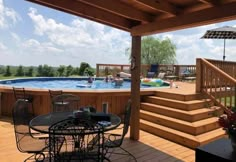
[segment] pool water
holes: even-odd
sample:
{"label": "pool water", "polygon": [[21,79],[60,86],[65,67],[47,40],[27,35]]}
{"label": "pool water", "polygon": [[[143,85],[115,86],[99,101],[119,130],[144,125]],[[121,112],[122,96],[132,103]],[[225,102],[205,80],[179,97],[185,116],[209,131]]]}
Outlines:
{"label": "pool water", "polygon": [[[104,79],[99,78],[95,79],[92,84],[90,84],[88,83],[88,79],[84,78],[58,78],[54,79],[50,78],[35,78],[33,79],[22,79],[8,80],[0,81],[0,85],[1,84],[18,87],[36,88],[55,89],[127,89],[131,87],[131,83],[130,80],[124,80],[122,86],[115,86],[115,83],[111,82],[106,82],[102,80]],[[147,88],[152,86],[140,85],[141,88]]]}

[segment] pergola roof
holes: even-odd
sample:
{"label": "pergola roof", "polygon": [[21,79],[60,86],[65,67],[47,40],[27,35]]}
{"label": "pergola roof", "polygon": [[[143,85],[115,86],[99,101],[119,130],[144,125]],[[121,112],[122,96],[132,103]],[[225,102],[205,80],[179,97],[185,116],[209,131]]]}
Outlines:
{"label": "pergola roof", "polygon": [[76,15],[88,19],[120,29],[130,32],[133,36],[138,35],[140,36],[176,30],[219,22],[236,19],[236,0],[26,0],[28,1],[40,4],[52,8]]}

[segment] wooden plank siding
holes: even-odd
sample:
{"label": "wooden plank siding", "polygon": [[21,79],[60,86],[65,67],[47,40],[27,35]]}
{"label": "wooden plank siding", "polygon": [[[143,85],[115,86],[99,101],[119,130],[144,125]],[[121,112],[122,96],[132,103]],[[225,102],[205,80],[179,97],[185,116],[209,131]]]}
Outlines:
{"label": "wooden plank siding", "polygon": [[[113,113],[119,115],[123,114],[125,106],[127,102],[130,98],[130,90],[124,90],[118,89],[116,90],[93,91],[71,90],[63,90],[63,93],[67,93],[76,95],[80,97],[79,107],[90,106],[91,106],[95,107],[98,111],[102,111],[102,103],[104,102],[108,103],[108,108],[110,113]],[[33,105],[35,112],[36,115],[45,114],[50,112],[51,110],[51,101],[50,96],[48,90],[42,89],[26,89],[26,93],[32,95],[33,97]],[[13,94],[13,90],[10,88],[6,88],[0,87],[1,99],[1,115],[7,116],[11,116],[12,110],[12,108],[15,102],[15,99]],[[154,94],[154,90],[147,90],[142,92],[143,95],[150,94]]]}

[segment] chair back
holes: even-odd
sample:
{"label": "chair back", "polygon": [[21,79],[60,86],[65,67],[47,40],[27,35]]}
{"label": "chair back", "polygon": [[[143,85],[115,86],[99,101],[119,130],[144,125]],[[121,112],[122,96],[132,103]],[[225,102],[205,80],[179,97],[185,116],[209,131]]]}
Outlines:
{"label": "chair back", "polygon": [[60,94],[62,95],[58,95],[54,97],[53,96],[52,102],[52,106],[53,110],[52,110],[53,112],[68,111],[79,110],[79,102],[80,100],[78,96],[70,94]]}
{"label": "chair back", "polygon": [[16,100],[21,99],[26,99],[25,89],[23,88],[19,88],[13,87],[14,96]]}
{"label": "chair back", "polygon": [[121,143],[123,140],[123,139],[127,133],[130,125],[131,110],[131,100],[129,100],[126,106],[124,117],[124,125],[123,130]]}
{"label": "chair back", "polygon": [[[53,159],[53,161],[82,161],[87,160],[98,161],[102,161],[103,149],[103,127],[100,125],[92,121],[87,119],[77,118],[69,118],[54,124],[49,128],[50,150],[50,159]],[[63,144],[59,139],[63,139],[64,139]]]}
{"label": "chair back", "polygon": [[27,152],[31,149],[28,148],[32,147],[26,144],[28,143],[29,145],[29,141],[28,139],[32,138],[30,132],[29,123],[32,118],[33,118],[32,113],[29,112],[29,106],[28,102],[22,99],[18,99],[14,105],[12,112],[13,118],[14,127],[16,142],[18,150],[22,152]]}
{"label": "chair back", "polygon": [[159,64],[151,64],[151,66],[149,72],[153,72],[157,73],[158,72]]}
{"label": "chair back", "polygon": [[50,90],[49,88],[49,93],[52,100],[55,96],[62,95],[63,93],[63,91],[61,90]]}

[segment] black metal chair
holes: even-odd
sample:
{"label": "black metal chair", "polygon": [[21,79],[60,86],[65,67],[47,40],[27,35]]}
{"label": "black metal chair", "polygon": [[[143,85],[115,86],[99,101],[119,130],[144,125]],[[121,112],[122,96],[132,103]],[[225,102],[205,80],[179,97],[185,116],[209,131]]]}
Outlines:
{"label": "black metal chair", "polygon": [[51,100],[55,97],[59,95],[62,95],[63,93],[63,91],[61,90],[53,90],[49,89],[49,92]]}
{"label": "black metal chair", "polygon": [[[131,100],[129,100],[126,106],[125,112],[124,116],[123,127],[122,127],[116,129],[121,129],[122,133],[120,134],[116,134],[112,133],[103,135],[105,136],[105,138],[104,147],[106,151],[105,153],[107,158],[106,158],[109,162],[109,159],[112,154],[127,155],[131,157],[130,161],[134,160],[135,162],[136,160],[136,158],[129,152],[123,148],[121,147],[123,142],[124,138],[128,131],[130,123],[131,109]],[[115,148],[119,148],[124,151],[122,152],[119,151],[115,152]]]}
{"label": "black metal chair", "polygon": [[13,87],[13,91],[14,95],[16,101],[19,99],[23,100],[30,104],[31,106],[32,107],[28,109],[31,109],[31,113],[35,115],[34,112],[35,114],[33,106],[33,97],[30,95],[26,94],[25,89],[22,87]]}
{"label": "black metal chair", "polygon": [[54,97],[53,96],[52,102],[52,106],[53,110],[52,110],[53,112],[68,111],[79,110],[79,104],[80,98],[78,96],[70,94],[61,94],[63,95],[58,95]]}
{"label": "black metal chair", "polygon": [[[52,125],[49,129],[50,157],[50,161],[61,161],[65,162],[76,161],[90,161],[103,162],[103,137],[103,127],[95,122],[87,119],[77,118],[69,118],[59,122]],[[64,139],[63,146],[61,143],[60,137]]]}
{"label": "black metal chair", "polygon": [[45,156],[44,151],[48,151],[47,144],[47,138],[41,137],[43,138],[35,138],[31,132],[29,126],[29,122],[32,118],[33,117],[29,110],[28,106],[29,106],[28,102],[22,99],[18,99],[15,104],[12,111],[14,127],[15,132],[16,144],[19,151],[23,153],[27,153],[34,154],[25,160],[25,162],[28,160],[32,159],[34,156],[34,160],[38,162],[44,160]]}

